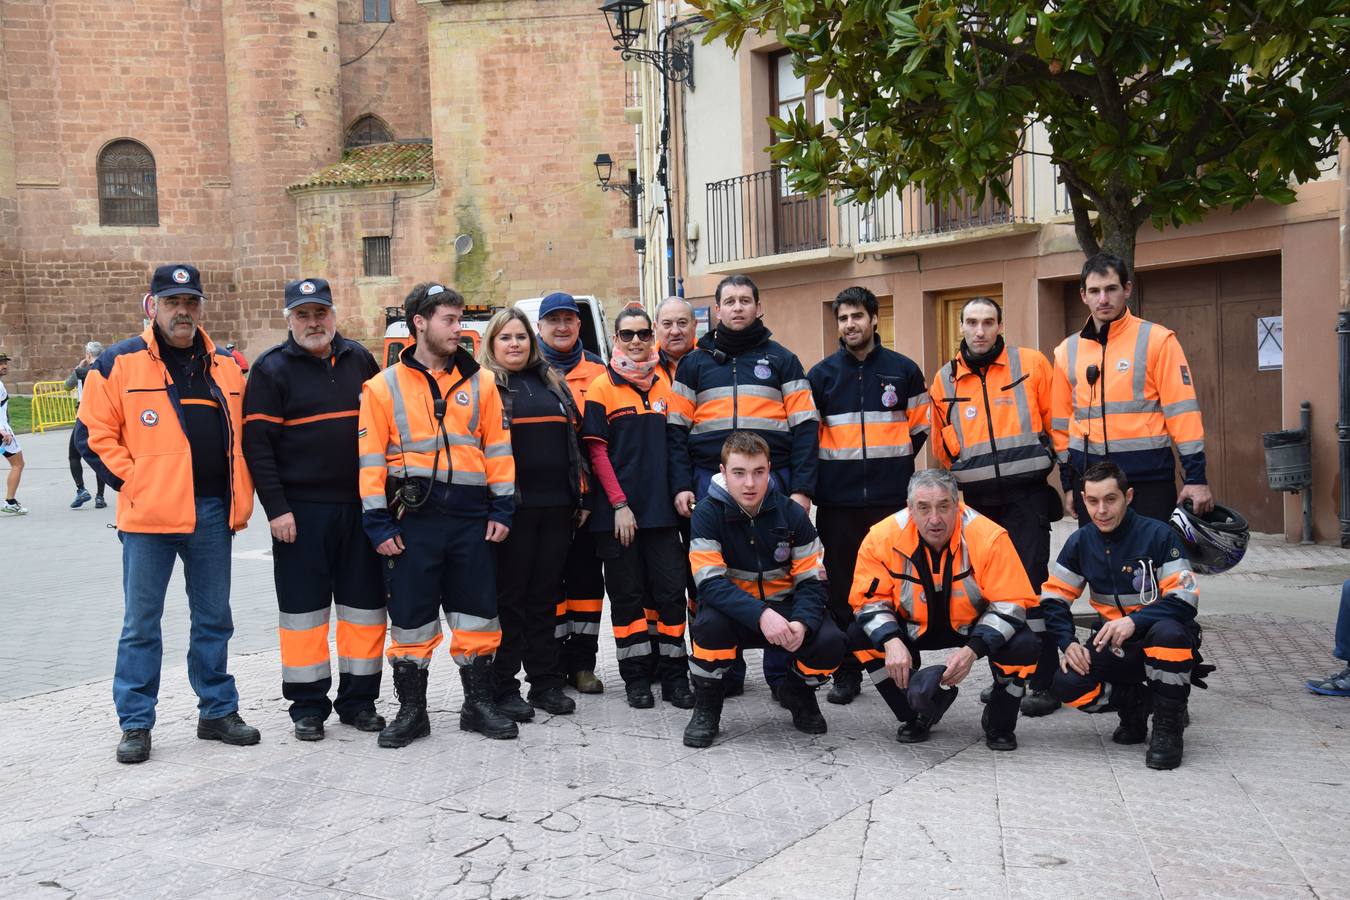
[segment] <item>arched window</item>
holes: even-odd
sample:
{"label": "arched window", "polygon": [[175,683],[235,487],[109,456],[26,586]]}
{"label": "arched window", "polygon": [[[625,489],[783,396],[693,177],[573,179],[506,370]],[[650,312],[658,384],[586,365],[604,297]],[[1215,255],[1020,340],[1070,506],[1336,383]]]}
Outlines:
{"label": "arched window", "polygon": [[394,141],[394,137],[388,126],[375,115],[366,115],[357,120],[348,130],[345,145],[348,148],[358,147]]}
{"label": "arched window", "polygon": [[158,225],[156,168],[153,155],[144,145],[133,140],[118,140],[107,145],[99,154],[97,165],[99,196],[100,224],[105,226]]}

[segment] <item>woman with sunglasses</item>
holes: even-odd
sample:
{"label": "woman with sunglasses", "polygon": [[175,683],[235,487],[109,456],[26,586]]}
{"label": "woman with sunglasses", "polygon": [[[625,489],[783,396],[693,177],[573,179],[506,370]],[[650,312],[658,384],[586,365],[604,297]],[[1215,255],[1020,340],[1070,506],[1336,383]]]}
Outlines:
{"label": "woman with sunglasses", "polygon": [[693,708],[685,646],[685,575],[688,563],[680,541],[670,487],[665,430],[670,384],[660,371],[651,319],[643,309],[631,306],[618,314],[609,368],[592,382],[586,398],[583,434],[595,474],[605,494],[597,499],[591,523],[604,569],[619,668],[630,707],[654,707],[653,681],[659,679],[663,699],[682,709]]}
{"label": "woman with sunglasses", "polygon": [[[510,419],[516,474],[515,511],[512,530],[497,554],[498,613],[503,637],[493,663],[494,700],[501,711],[517,722],[531,721],[536,707],[556,716],[574,713],[576,702],[564,693],[554,632],[556,600],[562,596],[564,568],[574,525],[584,523],[585,469],[578,434],[580,414],[565,383],[543,357],[535,334],[525,314],[514,308],[500,310],[487,325],[478,362],[495,375],[505,414]],[[530,688],[524,700],[516,676],[523,666]]]}

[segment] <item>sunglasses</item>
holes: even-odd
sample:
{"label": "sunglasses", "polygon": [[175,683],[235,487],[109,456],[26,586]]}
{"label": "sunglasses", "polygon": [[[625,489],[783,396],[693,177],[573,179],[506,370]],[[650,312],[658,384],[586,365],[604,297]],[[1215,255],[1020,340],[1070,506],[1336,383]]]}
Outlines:
{"label": "sunglasses", "polygon": [[642,342],[650,342],[654,336],[654,331],[650,327],[638,330],[622,329],[617,332],[617,336],[621,341],[626,342],[632,341],[635,337]]}

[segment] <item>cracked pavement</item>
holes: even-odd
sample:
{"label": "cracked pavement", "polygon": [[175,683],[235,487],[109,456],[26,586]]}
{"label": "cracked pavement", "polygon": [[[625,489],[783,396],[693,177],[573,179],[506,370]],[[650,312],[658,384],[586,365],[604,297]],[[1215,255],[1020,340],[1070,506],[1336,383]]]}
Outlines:
{"label": "cracked pavement", "polygon": [[[181,664],[186,613],[171,601],[165,618],[166,662],[152,759],[141,766],[119,766],[112,757],[118,734],[109,681],[121,608],[119,547],[101,512],[69,510],[64,434],[24,437],[29,464],[22,494],[31,516],[0,522],[9,623],[0,638],[0,716],[10,724],[0,792],[0,897],[121,897],[814,898],[897,896],[1350,897],[1350,844],[1340,839],[1350,807],[1350,701],[1311,696],[1301,682],[1337,667],[1329,653],[1339,582],[1350,575],[1350,552],[1259,540],[1238,572],[1201,581],[1205,657],[1219,666],[1208,691],[1194,691],[1183,767],[1157,773],[1143,767],[1143,748],[1110,743],[1114,719],[1065,711],[1019,724],[1019,751],[993,754],[982,744],[977,696],[989,673],[978,666],[928,744],[896,744],[895,724],[871,688],[848,708],[822,704],[831,731],[815,737],[797,734],[758,678],[754,651],[747,694],[726,704],[722,734],[712,748],[690,751],[679,740],[689,714],[664,704],[631,711],[623,701],[611,644],[601,643],[606,695],[579,697],[575,716],[539,718],[508,743],[458,731],[459,684],[447,655],[440,653],[431,671],[432,736],[401,750],[380,750],[374,738],[331,720],[324,742],[296,742],[282,701],[265,522],[259,516],[237,541],[233,583],[237,633],[231,648],[246,720],[263,730],[262,744],[240,749],[194,738],[195,702]],[[29,609],[59,610],[58,617],[23,615]]]}

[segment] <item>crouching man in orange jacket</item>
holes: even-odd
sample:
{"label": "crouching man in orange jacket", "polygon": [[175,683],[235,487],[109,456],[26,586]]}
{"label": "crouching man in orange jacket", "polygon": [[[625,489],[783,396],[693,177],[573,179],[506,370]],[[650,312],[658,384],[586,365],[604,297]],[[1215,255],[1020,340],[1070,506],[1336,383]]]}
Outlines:
{"label": "crouching man in orange jacket", "polygon": [[[1037,600],[1011,541],[1003,528],[960,503],[956,481],[948,470],[930,469],[917,472],[908,483],[907,508],[873,526],[859,550],[849,601],[857,619],[847,632],[850,647],[901,724],[896,739],[904,744],[927,741],[933,723],[950,702],[977,659],[988,657],[995,684],[981,721],[991,750],[1016,750],[1015,728],[1026,681],[1036,667],[1040,641],[1026,626],[1027,610]],[[922,651],[955,648],[938,679],[913,679]]]}

